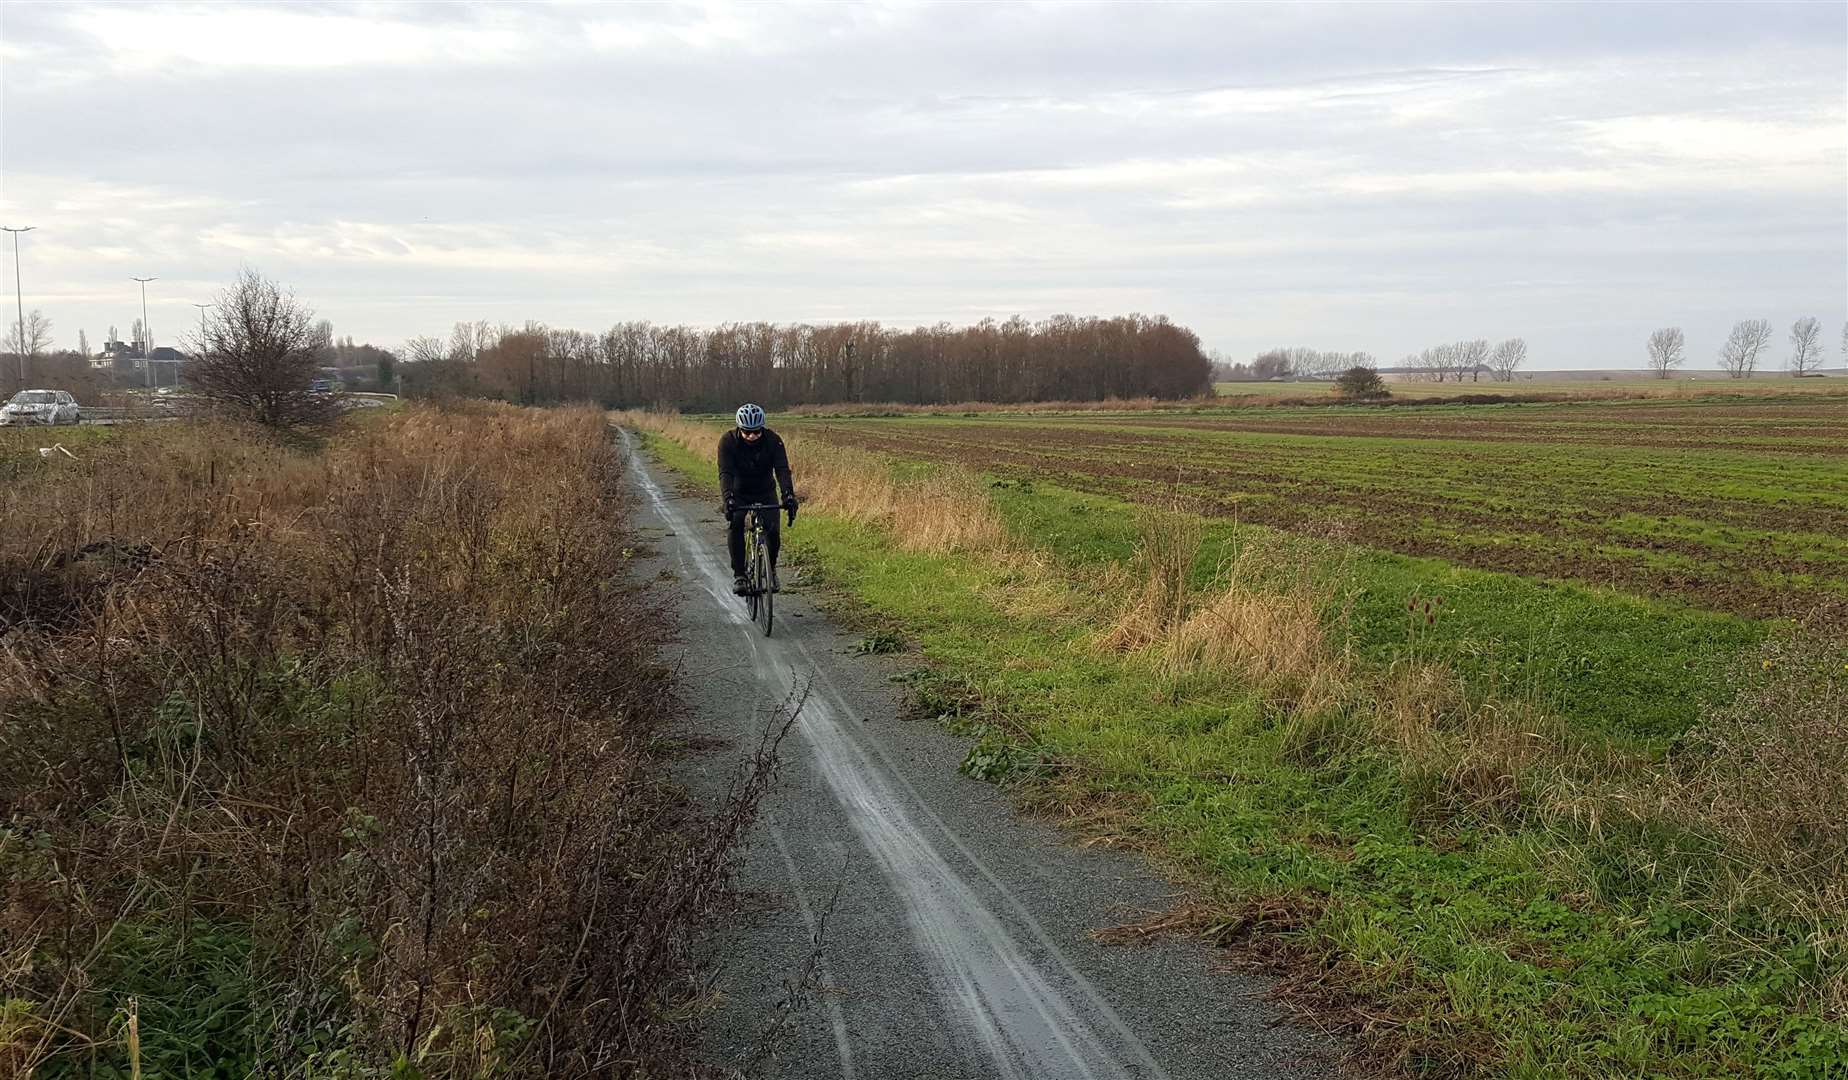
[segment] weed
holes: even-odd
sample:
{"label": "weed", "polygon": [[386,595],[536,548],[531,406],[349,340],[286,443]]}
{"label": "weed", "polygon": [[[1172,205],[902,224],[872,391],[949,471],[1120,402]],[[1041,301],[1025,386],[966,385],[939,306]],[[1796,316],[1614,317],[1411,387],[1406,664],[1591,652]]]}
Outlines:
{"label": "weed", "polygon": [[903,639],[895,632],[880,630],[868,635],[856,644],[853,651],[859,655],[884,655],[902,651],[904,647]]}

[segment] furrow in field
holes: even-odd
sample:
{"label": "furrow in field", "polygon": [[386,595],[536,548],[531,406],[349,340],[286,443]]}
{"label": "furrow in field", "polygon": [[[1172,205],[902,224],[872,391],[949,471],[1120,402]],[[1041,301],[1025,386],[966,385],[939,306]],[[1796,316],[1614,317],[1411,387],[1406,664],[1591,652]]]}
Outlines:
{"label": "furrow in field", "polygon": [[[809,430],[839,444],[1048,480],[1084,491],[1146,501],[1183,497],[1207,513],[1288,529],[1322,528],[1339,521],[1364,545],[1519,574],[1569,578],[1650,595],[1675,595],[1701,606],[1755,616],[1804,615],[1848,599],[1848,468],[1833,456],[1792,453],[1789,441],[1798,430],[1848,448],[1848,408],[1785,404],[1716,416],[1712,407],[1653,408],[1636,425],[1671,432],[1651,446],[1611,434],[1614,409],[1585,409],[1544,423],[1581,424],[1587,441],[1523,438],[1540,420],[1457,419],[1435,437],[1414,413],[1351,420],[1339,435],[1309,429],[1306,422],[1142,417],[1014,420],[908,419],[814,424]],[[1731,423],[1784,442],[1772,453],[1726,448],[1682,448]],[[1463,439],[1464,430],[1493,437]]]}

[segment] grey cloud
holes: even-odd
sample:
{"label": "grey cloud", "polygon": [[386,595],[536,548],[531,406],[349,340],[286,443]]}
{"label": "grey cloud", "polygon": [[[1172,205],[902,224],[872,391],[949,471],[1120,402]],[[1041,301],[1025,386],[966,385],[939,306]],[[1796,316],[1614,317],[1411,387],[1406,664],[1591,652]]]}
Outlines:
{"label": "grey cloud", "polygon": [[75,27],[122,11],[171,17],[179,8],[0,8],[5,88],[0,184],[6,216],[42,220],[28,260],[62,338],[129,317],[99,299],[129,272],[162,274],[172,289],[156,328],[246,260],[291,283],[347,332],[392,341],[464,318],[542,319],[590,328],[629,316],[708,323],[730,318],[965,319],[1007,310],[1164,311],[1235,354],[1287,339],[1393,355],[1460,333],[1527,333],[1539,365],[1628,364],[1633,342],[1662,321],[1723,323],[1738,314],[1839,316],[1848,283],[1843,86],[1848,18],[1838,5],[1486,5],[1476,6],[1019,5],[797,8],[324,6],[276,11],[389,20],[394,42],[429,35],[429,49],[322,66],[258,67],[189,61],[139,69]]}

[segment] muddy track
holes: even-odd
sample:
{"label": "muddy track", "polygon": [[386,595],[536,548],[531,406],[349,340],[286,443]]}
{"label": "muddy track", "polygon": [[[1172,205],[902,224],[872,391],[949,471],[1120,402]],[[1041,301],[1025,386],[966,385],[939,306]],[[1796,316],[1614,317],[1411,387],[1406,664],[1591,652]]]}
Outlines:
{"label": "muddy track", "polygon": [[713,1056],[725,1060],[742,1052],[774,1010],[782,981],[802,969],[817,925],[825,919],[821,1004],[798,1014],[791,1042],[765,1072],[778,1077],[925,1078],[997,1077],[1012,1080],[1327,1076],[1328,1041],[1288,1026],[1251,977],[1210,973],[1208,952],[1186,941],[1129,950],[1099,946],[1089,932],[1165,907],[1174,893],[1136,857],[1074,848],[1049,825],[1018,819],[1001,790],[957,775],[963,744],[930,724],[901,720],[892,659],[851,655],[855,638],[838,630],[806,600],[798,583],[779,598],[776,636],[765,639],[732,594],[720,544],[722,528],[705,499],[681,498],[631,452],[640,505],[634,518],[679,605],[686,682],[700,743],[724,745],[689,758],[682,770],[697,794],[718,795],[737,756],[755,742],[767,709],[806,693],[779,786],[745,864],[742,885],[763,900],[724,935],[718,1009],[708,1018]]}

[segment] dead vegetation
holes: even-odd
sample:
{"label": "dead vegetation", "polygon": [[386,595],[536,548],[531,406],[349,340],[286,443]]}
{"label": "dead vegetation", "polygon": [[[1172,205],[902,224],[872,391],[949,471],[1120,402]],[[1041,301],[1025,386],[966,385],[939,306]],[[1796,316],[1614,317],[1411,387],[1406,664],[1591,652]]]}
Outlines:
{"label": "dead vegetation", "polygon": [[81,1063],[149,1074],[506,1076],[691,1075],[684,1007],[704,991],[691,951],[696,931],[726,890],[731,853],[773,774],[773,739],[740,769],[726,806],[700,814],[663,781],[661,727],[675,715],[670,675],[655,660],[668,623],[624,568],[620,464],[597,411],[407,410],[363,424],[315,455],[216,427],[153,427],[22,476],[0,493],[0,944],[0,1073],[57,1076]]}
{"label": "dead vegetation", "polygon": [[[1015,547],[1002,522],[982,496],[979,480],[962,470],[940,469],[905,480],[896,475],[885,459],[875,454],[828,446],[824,449],[797,436],[784,436],[792,458],[802,463],[797,485],[805,509],[887,530],[902,549],[937,552],[1005,552]],[[708,425],[660,414],[625,412],[614,414],[618,421],[652,430],[703,456],[715,452],[718,430]]]}

